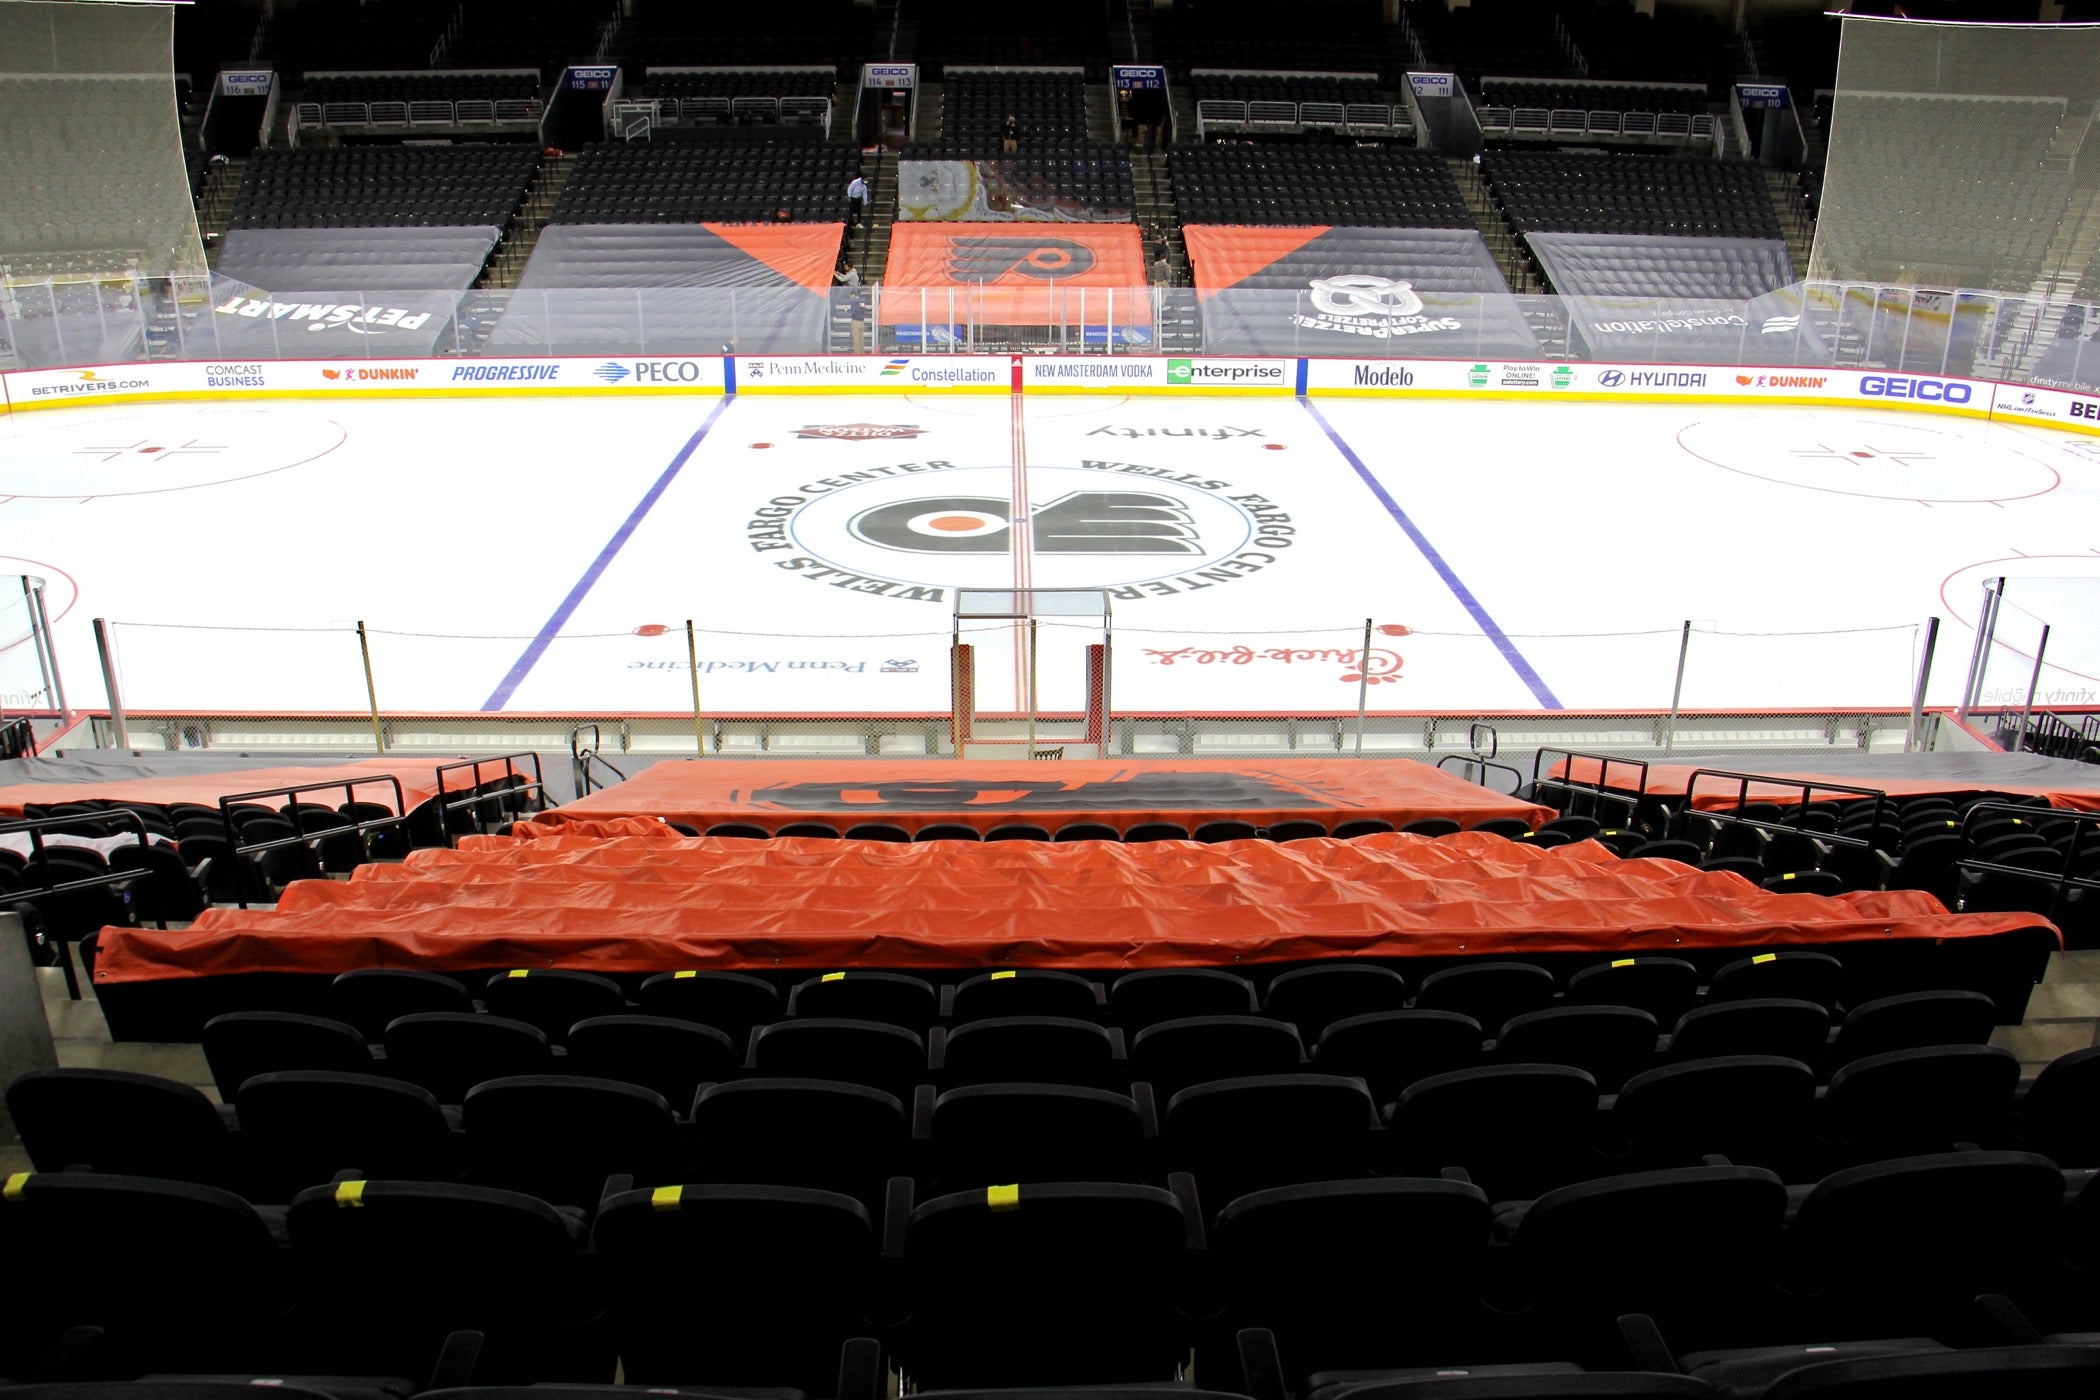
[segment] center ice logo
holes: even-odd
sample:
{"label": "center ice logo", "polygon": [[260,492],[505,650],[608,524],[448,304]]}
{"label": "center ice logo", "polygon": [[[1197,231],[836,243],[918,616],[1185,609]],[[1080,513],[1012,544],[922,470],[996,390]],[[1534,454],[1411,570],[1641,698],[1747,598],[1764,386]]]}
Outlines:
{"label": "center ice logo", "polygon": [[948,603],[951,589],[1013,587],[1018,572],[1037,588],[1106,588],[1117,598],[1133,601],[1206,589],[1252,576],[1291,557],[1298,529],[1288,509],[1258,491],[1199,473],[1113,460],[1084,460],[1075,465],[1028,468],[1026,500],[1017,501],[1011,466],[964,466],[940,460],[873,466],[816,478],[790,477],[747,509],[745,541],[761,563],[829,587],[905,601]]}
{"label": "center ice logo", "polygon": [[[1203,552],[1194,517],[1183,500],[1153,493],[1087,491],[1074,493],[1035,510],[1028,518],[1032,547],[1037,553],[1197,555]],[[1006,499],[983,497],[939,497],[897,501],[862,512],[848,521],[848,529],[856,538],[879,547],[917,553],[1005,554],[1011,547],[1011,507]]]}

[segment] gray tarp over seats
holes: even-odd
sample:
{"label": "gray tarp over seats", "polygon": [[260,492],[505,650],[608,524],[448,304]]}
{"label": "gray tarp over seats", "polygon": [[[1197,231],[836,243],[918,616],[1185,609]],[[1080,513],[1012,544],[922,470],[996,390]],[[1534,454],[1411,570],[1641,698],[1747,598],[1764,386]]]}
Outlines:
{"label": "gray tarp over seats", "polygon": [[1307,228],[1197,225],[1185,230],[1203,318],[1204,348],[1210,353],[1535,357],[1542,352],[1477,230],[1337,227]]}
{"label": "gray tarp over seats", "polygon": [[1533,232],[1525,238],[1555,291],[1566,299],[1571,325],[1571,352],[1592,358],[1691,363],[1826,364],[1823,343],[1805,317],[1786,244],[1767,239]]}
{"label": "gray tarp over seats", "polygon": [[315,229],[235,229],[225,234],[215,269],[220,275],[270,289],[294,287],[310,292],[358,293],[382,287],[393,291],[446,289],[463,290],[473,285],[501,232],[495,227],[374,227]]}
{"label": "gray tarp over seats", "polygon": [[403,358],[455,352],[454,321],[462,294],[460,290],[266,291],[232,278],[213,278],[210,314],[184,329],[185,355],[225,360]]}
{"label": "gray tarp over seats", "polygon": [[835,224],[729,225],[578,224],[550,226],[543,232],[489,344],[490,351],[568,354],[715,354],[733,346],[738,353],[808,353],[826,350],[829,325],[828,282],[844,226]]}

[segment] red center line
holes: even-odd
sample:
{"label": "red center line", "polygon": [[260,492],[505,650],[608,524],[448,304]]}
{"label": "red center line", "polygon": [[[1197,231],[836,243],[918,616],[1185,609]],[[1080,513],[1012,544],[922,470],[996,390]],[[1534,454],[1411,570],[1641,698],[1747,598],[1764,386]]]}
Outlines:
{"label": "red center line", "polygon": [[[1032,528],[1030,514],[1023,397],[1016,393],[1010,399],[1012,472],[1010,536],[1014,586],[1018,602],[1024,602],[1032,585]],[[1013,625],[1014,673],[1014,710],[1027,710],[1029,690],[1028,621],[1018,618]]]}

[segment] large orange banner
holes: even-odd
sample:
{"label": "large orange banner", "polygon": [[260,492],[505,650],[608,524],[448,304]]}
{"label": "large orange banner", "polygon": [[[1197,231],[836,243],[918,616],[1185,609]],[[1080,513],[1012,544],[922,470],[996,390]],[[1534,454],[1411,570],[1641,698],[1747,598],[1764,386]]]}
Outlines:
{"label": "large orange banner", "polygon": [[1059,225],[1054,232],[1036,234],[1014,224],[904,223],[894,225],[880,313],[883,324],[965,323],[1054,326],[1096,322],[1151,324],[1141,239],[1135,225]]}

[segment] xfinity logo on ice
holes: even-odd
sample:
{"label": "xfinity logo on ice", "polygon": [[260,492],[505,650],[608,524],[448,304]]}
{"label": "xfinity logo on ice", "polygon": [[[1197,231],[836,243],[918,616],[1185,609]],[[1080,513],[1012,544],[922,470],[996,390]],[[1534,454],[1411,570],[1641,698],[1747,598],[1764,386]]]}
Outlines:
{"label": "xfinity logo on ice", "polygon": [[1132,439],[1148,437],[1178,437],[1223,440],[1238,438],[1262,438],[1262,430],[1225,426],[1214,428],[1145,428],[1102,426],[1088,432],[1088,436],[1119,436]]}
{"label": "xfinity logo on ice", "polygon": [[1959,404],[1969,402],[1972,396],[1971,386],[1961,382],[1918,377],[1886,375],[1863,375],[1858,383],[1861,396]]}

